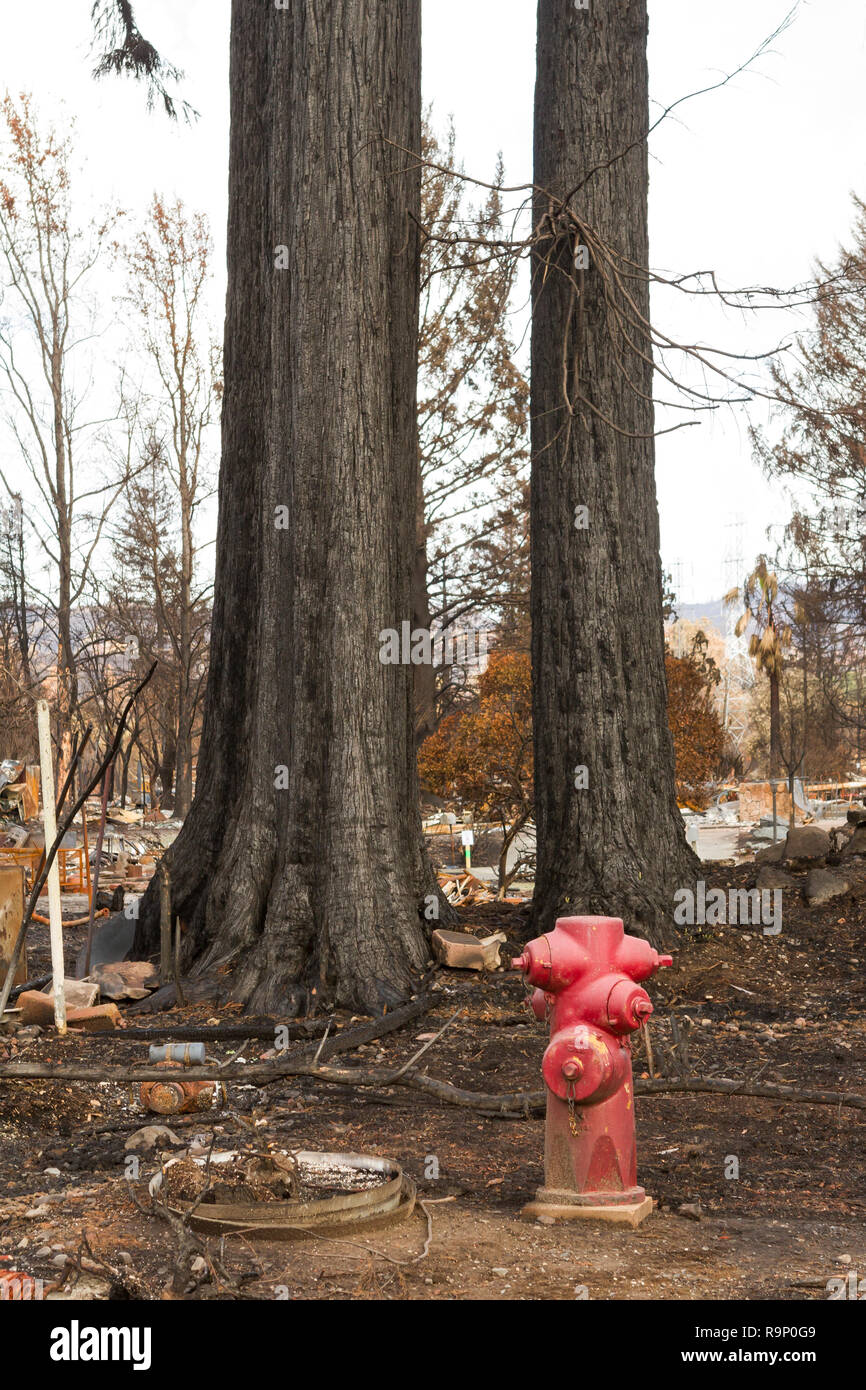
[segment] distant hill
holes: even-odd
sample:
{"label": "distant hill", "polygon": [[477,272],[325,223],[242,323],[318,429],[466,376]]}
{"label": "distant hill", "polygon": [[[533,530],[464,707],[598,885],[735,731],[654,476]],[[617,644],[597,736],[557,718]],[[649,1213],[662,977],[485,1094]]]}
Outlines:
{"label": "distant hill", "polygon": [[724,601],[720,598],[697,603],[682,603],[677,601],[675,605],[676,614],[678,619],[699,624],[703,621],[709,621],[719,632],[725,633],[727,617]]}

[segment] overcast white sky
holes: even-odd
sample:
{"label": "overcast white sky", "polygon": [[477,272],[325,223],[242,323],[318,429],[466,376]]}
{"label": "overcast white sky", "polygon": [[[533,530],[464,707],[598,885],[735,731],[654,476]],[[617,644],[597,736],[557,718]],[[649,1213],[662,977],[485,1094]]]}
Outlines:
{"label": "overcast white sky", "polygon": [[[651,147],[651,261],[656,268],[679,272],[712,266],[725,285],[790,284],[809,278],[815,256],[831,259],[849,234],[851,191],[866,195],[866,11],[863,0],[802,0],[794,23],[758,65],[723,89],[683,105],[653,136]],[[229,0],[137,0],[140,29],[187,73],[182,91],[202,115],[194,126],[172,125],[158,112],[147,113],[140,88],[109,79],[97,85],[90,79],[90,0],[0,0],[0,89],[30,90],[44,113],[65,124],[75,115],[81,153],[87,160],[79,188],[96,203],[118,201],[132,213],[143,212],[155,188],[209,213],[222,273],[226,194],[228,116],[227,71]],[[424,0],[424,94],[440,121],[453,114],[466,170],[486,178],[501,149],[509,184],[531,179],[535,0]],[[780,488],[768,485],[751,461],[745,414],[725,411],[700,425],[659,439],[658,480],[665,567],[676,570],[683,602],[718,596],[726,582],[721,563],[736,514],[745,518],[743,547],[746,563],[766,544],[765,528],[787,518],[788,504]],[[650,87],[658,108],[736,68],[780,22],[793,0],[650,0]],[[749,324],[703,305],[687,319],[681,302],[656,304],[657,321],[695,339],[758,352],[808,320]],[[221,316],[223,283],[215,296],[215,311]],[[764,406],[752,407],[754,419],[765,419]]]}

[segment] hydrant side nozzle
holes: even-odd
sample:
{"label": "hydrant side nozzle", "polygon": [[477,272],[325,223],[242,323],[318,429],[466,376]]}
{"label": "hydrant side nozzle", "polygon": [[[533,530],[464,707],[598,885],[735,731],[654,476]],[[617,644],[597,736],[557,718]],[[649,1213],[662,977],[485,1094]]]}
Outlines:
{"label": "hydrant side nozzle", "polygon": [[638,999],[633,1007],[633,1012],[635,1017],[641,1025],[653,1012],[653,1004],[647,999]]}
{"label": "hydrant side nozzle", "polygon": [[673,956],[668,954],[669,955],[660,955],[658,961],[659,967],[669,967],[673,965]]}
{"label": "hydrant side nozzle", "polygon": [[512,958],[510,965],[511,970],[519,970],[525,973],[530,964],[530,958],[527,952],[525,952],[519,956]]}

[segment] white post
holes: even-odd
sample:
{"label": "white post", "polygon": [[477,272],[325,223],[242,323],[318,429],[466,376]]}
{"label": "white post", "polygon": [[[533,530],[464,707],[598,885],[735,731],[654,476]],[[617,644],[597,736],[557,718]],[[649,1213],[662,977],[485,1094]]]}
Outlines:
{"label": "white post", "polygon": [[[65,973],[62,930],[62,915],[58,858],[56,856],[47,877],[55,1024],[60,1033],[66,1033]],[[46,857],[57,835],[49,708],[46,700],[42,699],[37,702],[37,715],[42,793],[44,812],[43,816]]]}

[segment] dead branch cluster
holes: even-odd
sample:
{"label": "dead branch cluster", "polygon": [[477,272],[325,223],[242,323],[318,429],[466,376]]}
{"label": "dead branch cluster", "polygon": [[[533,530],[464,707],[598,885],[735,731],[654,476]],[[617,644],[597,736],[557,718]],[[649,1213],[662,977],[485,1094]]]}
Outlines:
{"label": "dead branch cluster", "polygon": [[[431,1076],[417,1066],[421,1059],[464,1012],[461,1008],[405,1062],[395,1067],[340,1067],[328,1065],[327,1057],[348,1052],[406,1025],[426,1012],[434,1001],[425,994],[383,1018],[344,1029],[331,1039],[325,1032],[312,1055],[309,1046],[296,1054],[247,1064],[216,1061],[184,1070],[188,1081],[218,1080],[262,1087],[293,1076],[356,1089],[387,1089],[396,1085],[419,1091],[434,1100],[501,1118],[519,1118],[543,1112],[546,1094],[543,1090],[497,1094],[467,1090]],[[688,1051],[683,1049],[683,1034],[679,1029],[672,1049],[668,1049],[671,1075],[635,1080],[635,1093],[647,1095],[701,1093],[761,1098],[800,1104],[815,1104],[866,1109],[866,1097],[857,1094],[762,1082],[759,1076],[743,1080],[685,1074]],[[165,1079],[159,1066],[125,1066],[79,1063],[18,1062],[0,1064],[0,1080],[52,1079],[67,1082],[105,1082],[131,1083]]]}

